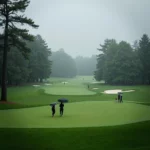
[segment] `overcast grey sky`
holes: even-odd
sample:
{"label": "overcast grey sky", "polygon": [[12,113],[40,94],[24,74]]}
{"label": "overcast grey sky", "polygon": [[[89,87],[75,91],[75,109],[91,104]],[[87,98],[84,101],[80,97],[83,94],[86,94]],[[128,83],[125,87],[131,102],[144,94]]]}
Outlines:
{"label": "overcast grey sky", "polygon": [[100,43],[102,44],[106,38],[114,38],[118,41],[125,40],[133,44],[133,42],[141,37],[143,33],[150,34],[150,16],[149,18],[150,10],[150,0],[32,0],[26,12],[26,15],[31,18],[40,26],[38,30],[30,29],[31,33],[35,34],[39,34],[45,39],[52,51],[55,51],[63,47],[66,52],[74,57],[78,55],[86,56],[90,56],[93,54],[98,54],[97,48],[98,48]]}

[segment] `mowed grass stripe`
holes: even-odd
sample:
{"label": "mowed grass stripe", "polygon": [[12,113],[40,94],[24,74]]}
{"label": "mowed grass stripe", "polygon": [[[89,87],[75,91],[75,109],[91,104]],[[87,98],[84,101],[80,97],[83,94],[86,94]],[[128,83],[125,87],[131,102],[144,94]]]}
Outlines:
{"label": "mowed grass stripe", "polygon": [[56,113],[55,117],[51,117],[51,107],[49,106],[30,108],[19,109],[9,110],[1,110],[0,112],[0,116],[1,120],[0,125],[1,128],[7,127],[8,128],[14,128],[12,127],[19,128],[62,128],[83,127],[87,127],[106,126],[110,126],[117,125],[126,124],[143,121],[148,120],[150,120],[150,108],[149,106],[131,103],[124,103],[122,104],[114,102],[102,102],[95,101],[91,102],[82,102],[67,104],[65,105],[64,116],[62,117],[59,116],[59,107],[57,104],[56,109]]}

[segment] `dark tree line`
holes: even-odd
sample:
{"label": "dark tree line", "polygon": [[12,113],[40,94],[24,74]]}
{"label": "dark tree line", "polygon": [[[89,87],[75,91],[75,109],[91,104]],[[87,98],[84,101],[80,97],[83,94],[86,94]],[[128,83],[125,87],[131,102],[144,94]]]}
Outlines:
{"label": "dark tree line", "polygon": [[[51,56],[51,51],[48,47],[46,43],[42,38],[40,35],[38,35],[34,37],[34,41],[32,42],[27,42],[27,44],[26,44],[30,49],[30,53],[28,57],[28,59],[25,59],[21,52],[16,48],[15,47],[11,48],[9,52],[8,52],[7,71],[7,85],[17,85],[29,82],[36,82],[40,81],[40,82],[44,79],[48,78],[50,76],[51,70],[51,62],[49,59],[50,54]],[[2,64],[2,51],[0,54],[0,64]],[[3,65],[0,65],[0,78],[1,79],[2,70],[1,67]],[[1,80],[0,80],[0,84],[1,84]]]}
{"label": "dark tree line", "polygon": [[98,49],[100,53],[97,57],[97,68],[95,72],[95,79],[99,81],[104,79],[107,84],[121,84],[125,85],[132,84],[150,84],[150,40],[148,36],[149,35],[144,34],[141,39],[140,41],[136,41],[132,47],[129,43],[128,43],[124,41],[117,43],[116,40],[112,39],[106,39],[103,45],[99,45],[102,47]]}
{"label": "dark tree line", "polygon": [[52,52],[51,61],[52,59],[52,72],[51,76],[58,77],[70,77],[68,78],[75,77],[77,75],[77,71],[76,64],[74,60],[71,56],[66,53],[64,53],[66,52],[62,49],[59,50],[55,52]]}
{"label": "dark tree line", "polygon": [[32,19],[25,17],[23,13],[24,13],[30,2],[29,0],[6,0],[1,4],[0,5],[0,27],[5,30],[4,31],[1,37],[2,41],[3,39],[2,50],[3,48],[2,57],[2,69],[1,88],[1,100],[3,101],[7,101],[7,75],[8,57],[8,53],[11,49],[12,51],[12,47],[17,47],[24,57],[27,58],[28,54],[30,51],[30,50],[26,45],[26,41],[33,41],[34,37],[30,34],[29,33],[27,29],[19,28],[18,25],[28,25],[34,28],[38,28],[38,24],[37,26]]}
{"label": "dark tree line", "polygon": [[48,48],[47,44],[42,38],[40,35],[37,35],[35,38],[34,42],[30,42],[29,45],[30,50],[31,48],[31,53],[29,59],[29,68],[30,72],[28,80],[30,82],[38,82],[38,81],[42,82],[43,79],[49,78],[49,77],[51,73],[51,64],[52,64],[51,60],[49,60],[50,55],[51,57],[51,49]]}

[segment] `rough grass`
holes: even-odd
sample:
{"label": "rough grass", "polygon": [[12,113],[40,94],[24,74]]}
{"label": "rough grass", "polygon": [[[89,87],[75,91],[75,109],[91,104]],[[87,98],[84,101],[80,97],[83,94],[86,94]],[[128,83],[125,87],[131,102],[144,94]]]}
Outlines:
{"label": "rough grass", "polygon": [[69,149],[74,150],[150,150],[150,121],[139,123],[134,124],[117,126],[109,127],[82,128],[58,129],[47,129],[49,128],[42,129],[36,128],[38,129],[4,129],[0,128],[0,149],[5,150],[15,149],[16,150],[25,150],[29,149],[34,150],[65,150]]}

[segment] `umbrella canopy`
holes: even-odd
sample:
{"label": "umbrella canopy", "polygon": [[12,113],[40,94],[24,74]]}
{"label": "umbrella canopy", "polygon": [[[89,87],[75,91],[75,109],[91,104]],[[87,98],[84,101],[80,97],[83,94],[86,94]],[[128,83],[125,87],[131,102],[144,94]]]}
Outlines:
{"label": "umbrella canopy", "polygon": [[58,98],[58,102],[68,102],[68,99],[64,98],[60,98],[59,100]]}
{"label": "umbrella canopy", "polygon": [[50,106],[53,106],[57,104],[57,102],[53,102],[55,103],[51,103]]}
{"label": "umbrella canopy", "polygon": [[118,94],[122,94],[122,92],[118,92]]}

